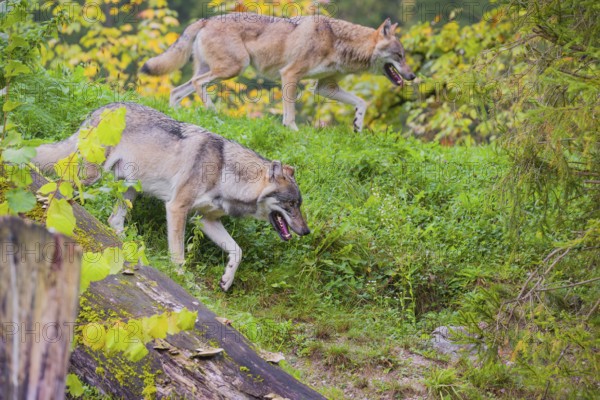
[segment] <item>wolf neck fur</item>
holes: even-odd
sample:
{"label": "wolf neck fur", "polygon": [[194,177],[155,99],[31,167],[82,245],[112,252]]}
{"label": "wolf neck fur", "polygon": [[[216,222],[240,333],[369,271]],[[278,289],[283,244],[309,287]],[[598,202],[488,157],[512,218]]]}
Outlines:
{"label": "wolf neck fur", "polygon": [[328,20],[336,39],[335,44],[335,48],[342,58],[344,62],[361,69],[369,69],[372,65],[372,58],[375,48],[377,31],[372,28],[354,24],[339,20]]}

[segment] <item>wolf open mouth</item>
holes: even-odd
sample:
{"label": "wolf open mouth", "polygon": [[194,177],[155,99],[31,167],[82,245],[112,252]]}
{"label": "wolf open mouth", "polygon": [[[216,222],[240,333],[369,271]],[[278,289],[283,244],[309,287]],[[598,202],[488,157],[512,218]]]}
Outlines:
{"label": "wolf open mouth", "polygon": [[392,83],[398,86],[402,86],[403,84],[403,80],[399,72],[392,63],[388,63],[384,65],[384,70],[385,74]]}
{"label": "wolf open mouth", "polygon": [[272,225],[283,241],[289,241],[292,237],[291,233],[290,233],[288,225],[285,219],[281,213],[276,211],[274,211],[269,214],[269,219]]}

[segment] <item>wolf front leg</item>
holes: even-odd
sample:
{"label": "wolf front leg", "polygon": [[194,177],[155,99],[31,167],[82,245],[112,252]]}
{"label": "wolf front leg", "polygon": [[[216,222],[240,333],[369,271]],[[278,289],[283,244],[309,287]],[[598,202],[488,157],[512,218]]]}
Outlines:
{"label": "wolf front leg", "polygon": [[242,255],[242,250],[226,230],[219,220],[207,220],[202,220],[203,224],[201,228],[205,235],[216,244],[224,251],[228,254],[228,262],[220,282],[220,287],[226,292],[232,285],[236,271],[241,261]]}
{"label": "wolf front leg", "polygon": [[316,93],[320,95],[346,104],[353,105],[355,108],[355,116],[353,124],[355,132],[359,132],[362,131],[367,105],[366,101],[355,95],[340,88],[336,81],[327,79],[328,80],[319,80],[316,89]]}
{"label": "wolf front leg", "polygon": [[298,128],[295,122],[295,105],[297,94],[297,86],[302,74],[293,66],[287,66],[280,71],[282,80],[283,115],[283,125],[294,131],[298,131]]}
{"label": "wolf front leg", "polygon": [[167,224],[168,236],[168,246],[172,262],[179,264],[183,264],[185,260],[184,255],[184,239],[185,227],[189,206],[184,202],[178,201],[177,198],[166,203]]}

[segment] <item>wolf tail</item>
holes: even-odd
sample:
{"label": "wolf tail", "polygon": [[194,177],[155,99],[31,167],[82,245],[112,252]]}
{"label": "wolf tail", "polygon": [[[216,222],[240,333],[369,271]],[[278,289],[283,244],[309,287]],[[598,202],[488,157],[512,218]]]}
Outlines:
{"label": "wolf tail", "polygon": [[148,60],[142,67],[140,72],[148,75],[155,76],[165,75],[182,67],[189,59],[192,53],[193,47],[193,43],[197,34],[205,25],[207,21],[204,19],[200,19],[187,27],[179,38],[163,53]]}
{"label": "wolf tail", "polygon": [[55,143],[41,145],[36,149],[37,153],[32,162],[41,170],[45,172],[52,171],[54,165],[58,161],[66,157],[77,150],[78,132],[70,137],[62,141]]}

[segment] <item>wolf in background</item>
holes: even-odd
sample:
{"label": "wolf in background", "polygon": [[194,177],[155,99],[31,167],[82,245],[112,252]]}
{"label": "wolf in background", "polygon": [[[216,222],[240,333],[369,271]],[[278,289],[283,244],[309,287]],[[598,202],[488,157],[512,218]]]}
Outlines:
{"label": "wolf in background", "polygon": [[404,48],[394,34],[397,24],[392,25],[389,19],[375,29],[320,15],[290,18],[280,18],[248,13],[235,13],[198,20],[188,26],[178,40],[162,54],[148,60],[141,69],[142,74],[163,75],[181,68],[192,56],[194,64],[194,74],[191,80],[171,90],[170,103],[173,107],[195,90],[208,108],[215,108],[205,89],[211,84],[238,76],[250,65],[261,75],[274,79],[281,78],[283,98],[283,125],[297,131],[295,120],[295,104],[298,82],[304,78],[318,79],[315,91],[320,95],[355,107],[354,130],[362,131],[367,102],[357,96],[340,88],[337,81],[345,75],[369,71],[386,75],[395,85],[402,86],[403,79],[413,80],[415,75],[406,63]]}
{"label": "wolf in background", "polygon": [[[231,287],[237,269],[241,261],[242,250],[222,225],[220,218],[225,215],[237,217],[248,216],[269,221],[282,240],[291,240],[291,230],[299,235],[308,235],[310,231],[301,213],[302,196],[294,177],[294,168],[277,161],[270,161],[237,143],[207,131],[199,126],[177,121],[149,107],[132,103],[113,103],[98,109],[81,125],[80,129],[98,125],[103,110],[126,107],[126,123],[120,142],[115,146],[105,148],[106,160],[103,165],[104,169],[113,171],[115,178],[141,182],[143,192],[164,201],[166,208],[169,252],[174,263],[184,263],[184,233],[187,216],[194,209],[202,215],[202,232],[228,254],[228,262],[220,283],[221,288],[226,291]],[[57,161],[76,151],[79,131],[66,140],[53,144],[40,145],[37,149],[37,156],[32,160],[44,170],[50,170]],[[120,205],[109,218],[109,224],[118,232],[122,231],[127,210],[125,205]],[[130,187],[123,196],[132,202],[137,192]]]}

